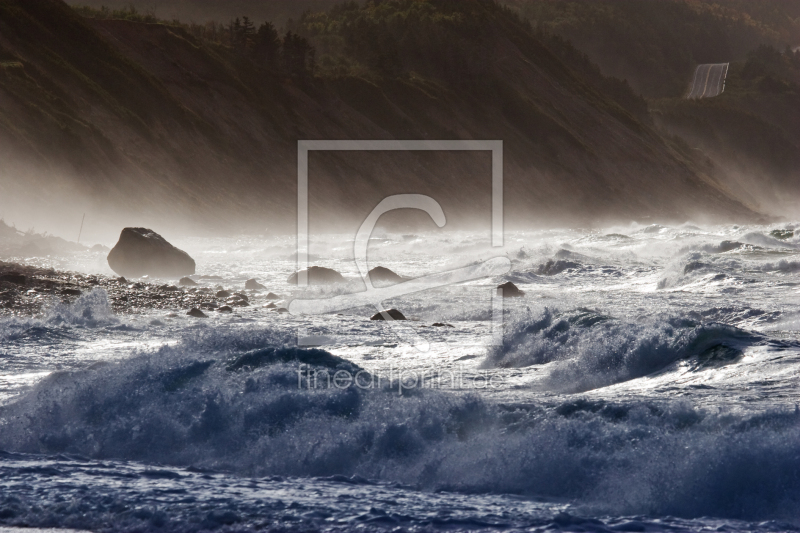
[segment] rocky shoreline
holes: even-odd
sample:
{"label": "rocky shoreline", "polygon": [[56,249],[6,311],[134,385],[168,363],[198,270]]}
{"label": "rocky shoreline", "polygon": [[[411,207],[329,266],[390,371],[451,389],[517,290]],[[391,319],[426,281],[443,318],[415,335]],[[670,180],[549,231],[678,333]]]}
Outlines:
{"label": "rocky shoreline", "polygon": [[[181,287],[175,285],[137,281],[129,281],[124,278],[81,274],[0,261],[0,317],[13,316],[35,316],[56,303],[70,303],[82,295],[98,288],[106,290],[113,312],[121,314],[135,314],[154,309],[168,310],[186,314],[193,310],[200,310],[204,313],[215,312],[232,312],[234,308],[252,306],[257,301],[267,307],[271,301],[281,299],[272,293],[262,296],[259,290],[226,290],[222,286],[208,287],[195,286]],[[273,304],[273,309],[281,309]]]}

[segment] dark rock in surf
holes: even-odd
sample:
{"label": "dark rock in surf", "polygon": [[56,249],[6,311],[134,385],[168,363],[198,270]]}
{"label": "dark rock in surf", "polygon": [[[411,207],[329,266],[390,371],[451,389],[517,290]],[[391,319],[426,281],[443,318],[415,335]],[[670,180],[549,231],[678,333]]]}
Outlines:
{"label": "dark rock in surf", "polygon": [[699,261],[694,261],[685,265],[683,273],[688,274],[705,268],[709,265]]}
{"label": "dark rock in surf", "polygon": [[217,311],[221,313],[232,313],[233,311],[232,307],[226,305],[218,308]]}
{"label": "dark rock in surf", "polygon": [[497,295],[504,297],[502,298],[520,297],[524,296],[525,292],[519,289],[516,285],[509,281],[509,282],[497,286]]}
{"label": "dark rock in surf", "polygon": [[199,318],[208,318],[208,316],[199,309],[195,308],[192,308],[191,310],[187,312],[187,315],[192,317]]}
{"label": "dark rock in surf", "polygon": [[280,300],[281,298],[281,297],[271,292],[267,294],[265,298],[269,300]]}
{"label": "dark rock in surf", "polygon": [[406,320],[406,318],[399,310],[395,309],[390,309],[382,312],[377,313],[370,318],[370,320],[386,320],[384,314],[388,315],[391,319],[396,320]]}
{"label": "dark rock in surf", "polygon": [[723,253],[743,247],[744,245],[743,243],[736,241],[730,241],[726,240],[721,242],[714,252],[719,253]]}
{"label": "dark rock in surf", "polygon": [[379,266],[372,269],[368,272],[368,276],[373,284],[378,283],[399,283],[407,280],[407,278],[399,275],[387,268]]}
{"label": "dark rock in surf", "polygon": [[231,294],[229,291],[225,290],[221,290],[216,293],[216,297],[221,298],[226,298],[232,295]]}
{"label": "dark rock in surf", "polygon": [[[307,273],[308,285],[322,285],[340,283],[344,283],[346,280],[338,271],[324,267],[312,266],[306,271]],[[287,283],[292,284],[298,284],[298,272],[291,275],[287,280]]]}
{"label": "dark rock in surf", "polygon": [[119,241],[109,253],[107,260],[109,265],[113,271],[122,276],[129,277],[138,277],[149,276],[165,278],[177,278],[194,274],[196,266],[194,260],[185,252],[173,246],[161,236],[150,229],[142,228],[125,228],[121,233]]}
{"label": "dark rock in surf", "polygon": [[780,240],[784,240],[792,238],[794,235],[794,230],[786,229],[777,229],[770,232],[770,236]]}
{"label": "dark rock in surf", "polygon": [[272,302],[270,302],[270,303],[264,306],[264,308],[271,309],[275,309],[278,307]]}
{"label": "dark rock in surf", "polygon": [[245,285],[245,289],[248,290],[265,290],[266,288],[265,286],[261,284],[255,279],[250,279],[246,281]]}
{"label": "dark rock in surf", "polygon": [[184,277],[179,280],[179,285],[182,286],[196,286],[197,282],[188,277]]}
{"label": "dark rock in surf", "polygon": [[82,293],[82,291],[78,289],[66,288],[61,291],[60,294],[64,296],[80,296]]}
{"label": "dark rock in surf", "polygon": [[8,272],[0,275],[0,282],[5,282],[14,284],[19,285],[26,285],[26,276],[17,272]]}
{"label": "dark rock in surf", "polygon": [[432,324],[432,327],[447,327],[454,328],[454,326],[450,324],[446,323],[437,322]]}
{"label": "dark rock in surf", "polygon": [[571,269],[580,268],[581,265],[572,261],[562,260],[552,261],[554,260],[549,260],[545,263],[538,266],[535,274],[550,276],[558,274],[566,270]]}
{"label": "dark rock in surf", "polygon": [[246,294],[242,293],[235,293],[228,298],[226,302],[229,306],[233,306],[244,307],[249,306],[249,299]]}

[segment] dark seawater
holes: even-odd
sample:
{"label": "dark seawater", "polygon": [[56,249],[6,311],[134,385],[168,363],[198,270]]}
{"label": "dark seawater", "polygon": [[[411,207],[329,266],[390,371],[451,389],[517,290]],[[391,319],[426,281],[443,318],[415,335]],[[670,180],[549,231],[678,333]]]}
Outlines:
{"label": "dark seawater", "polygon": [[[360,309],[318,317],[281,315],[257,305],[200,321],[159,311],[128,317],[114,316],[101,289],[50,309],[41,318],[0,318],[0,525],[114,531],[386,530],[391,531],[797,531],[800,527],[800,342],[798,238],[774,239],[769,228],[652,227],[513,235],[502,252],[513,261],[510,274],[387,301],[413,319],[407,325],[431,343],[422,353]],[[204,273],[219,274],[231,286],[256,275],[289,300],[293,290],[284,283],[293,265],[282,247],[219,240],[185,242]],[[421,275],[492,255],[490,250],[478,254],[482,236],[388,237],[375,244],[376,259],[405,275]],[[527,296],[504,301],[502,343],[489,343],[492,288],[506,279],[514,281]],[[329,263],[353,278],[345,247],[333,239],[322,247],[323,256],[343,256]],[[307,335],[333,340],[320,348],[297,345]],[[341,294],[356,286],[313,289],[314,297]],[[359,376],[359,383],[328,381],[334,375]],[[440,371],[459,378],[442,384]]]}

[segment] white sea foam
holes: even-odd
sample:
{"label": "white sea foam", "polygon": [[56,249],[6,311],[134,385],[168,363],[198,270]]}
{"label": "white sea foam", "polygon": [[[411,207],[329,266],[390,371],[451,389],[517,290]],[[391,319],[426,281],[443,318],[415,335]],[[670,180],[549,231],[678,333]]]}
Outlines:
{"label": "white sea foam", "polygon": [[[296,530],[536,528],[600,530],[727,529],[736,531],[789,530],[800,506],[800,347],[797,332],[797,238],[775,240],[769,227],[631,226],[591,231],[554,230],[507,234],[505,249],[490,249],[486,234],[384,235],[370,243],[370,267],[381,265],[413,278],[497,256],[511,258],[513,271],[506,275],[409,295],[386,302],[411,318],[406,325],[432,342],[424,354],[388,334],[387,326],[369,320],[372,309],[354,309],[322,316],[279,315],[262,308],[255,293],[252,306],[201,321],[160,311],[122,318],[111,314],[103,292],[88,293],[71,305],[58,305],[37,319],[0,319],[0,370],[13,396],[0,411],[0,524],[135,530]],[[240,290],[252,276],[288,301],[302,293],[285,282],[295,269],[290,238],[176,242],[198,259],[198,273],[222,277],[200,284]],[[497,378],[499,390],[411,388],[400,394],[388,372],[431,368]],[[352,281],[344,285],[310,288],[304,296],[327,297],[362,289],[345,237],[315,238],[311,250]],[[511,280],[527,294],[503,301],[505,323],[502,345],[486,346],[496,285]],[[374,387],[303,387],[312,369],[377,377]],[[319,351],[296,347],[299,332],[344,339]],[[579,264],[550,276],[535,273],[549,260]]]}
{"label": "white sea foam", "polygon": [[[232,349],[230,333],[219,340],[215,335],[94,369],[52,375],[14,405],[3,408],[0,447],[9,451],[44,454],[75,454],[89,458],[127,460],[228,471],[249,476],[351,476],[403,483],[423,489],[512,493],[581,500],[581,507],[597,513],[636,514],[714,515],[748,519],[792,517],[800,500],[797,457],[800,450],[800,414],[794,409],[745,414],[727,409],[701,409],[684,400],[618,402],[577,397],[551,400],[537,405],[496,405],[477,397],[422,390],[401,396],[389,387],[374,388],[298,387],[298,363],[319,369],[356,371],[355,366],[324,351],[283,347],[279,344],[243,352]],[[281,342],[280,333],[248,332],[239,342],[240,347]],[[720,333],[705,331],[697,335],[711,337]]]}

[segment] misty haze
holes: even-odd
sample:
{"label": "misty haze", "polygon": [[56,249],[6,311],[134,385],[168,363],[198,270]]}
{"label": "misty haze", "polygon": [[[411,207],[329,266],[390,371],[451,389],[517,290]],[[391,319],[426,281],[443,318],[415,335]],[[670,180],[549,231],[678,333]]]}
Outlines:
{"label": "misty haze", "polygon": [[800,0],[0,0],[0,532],[410,531],[800,531]]}

